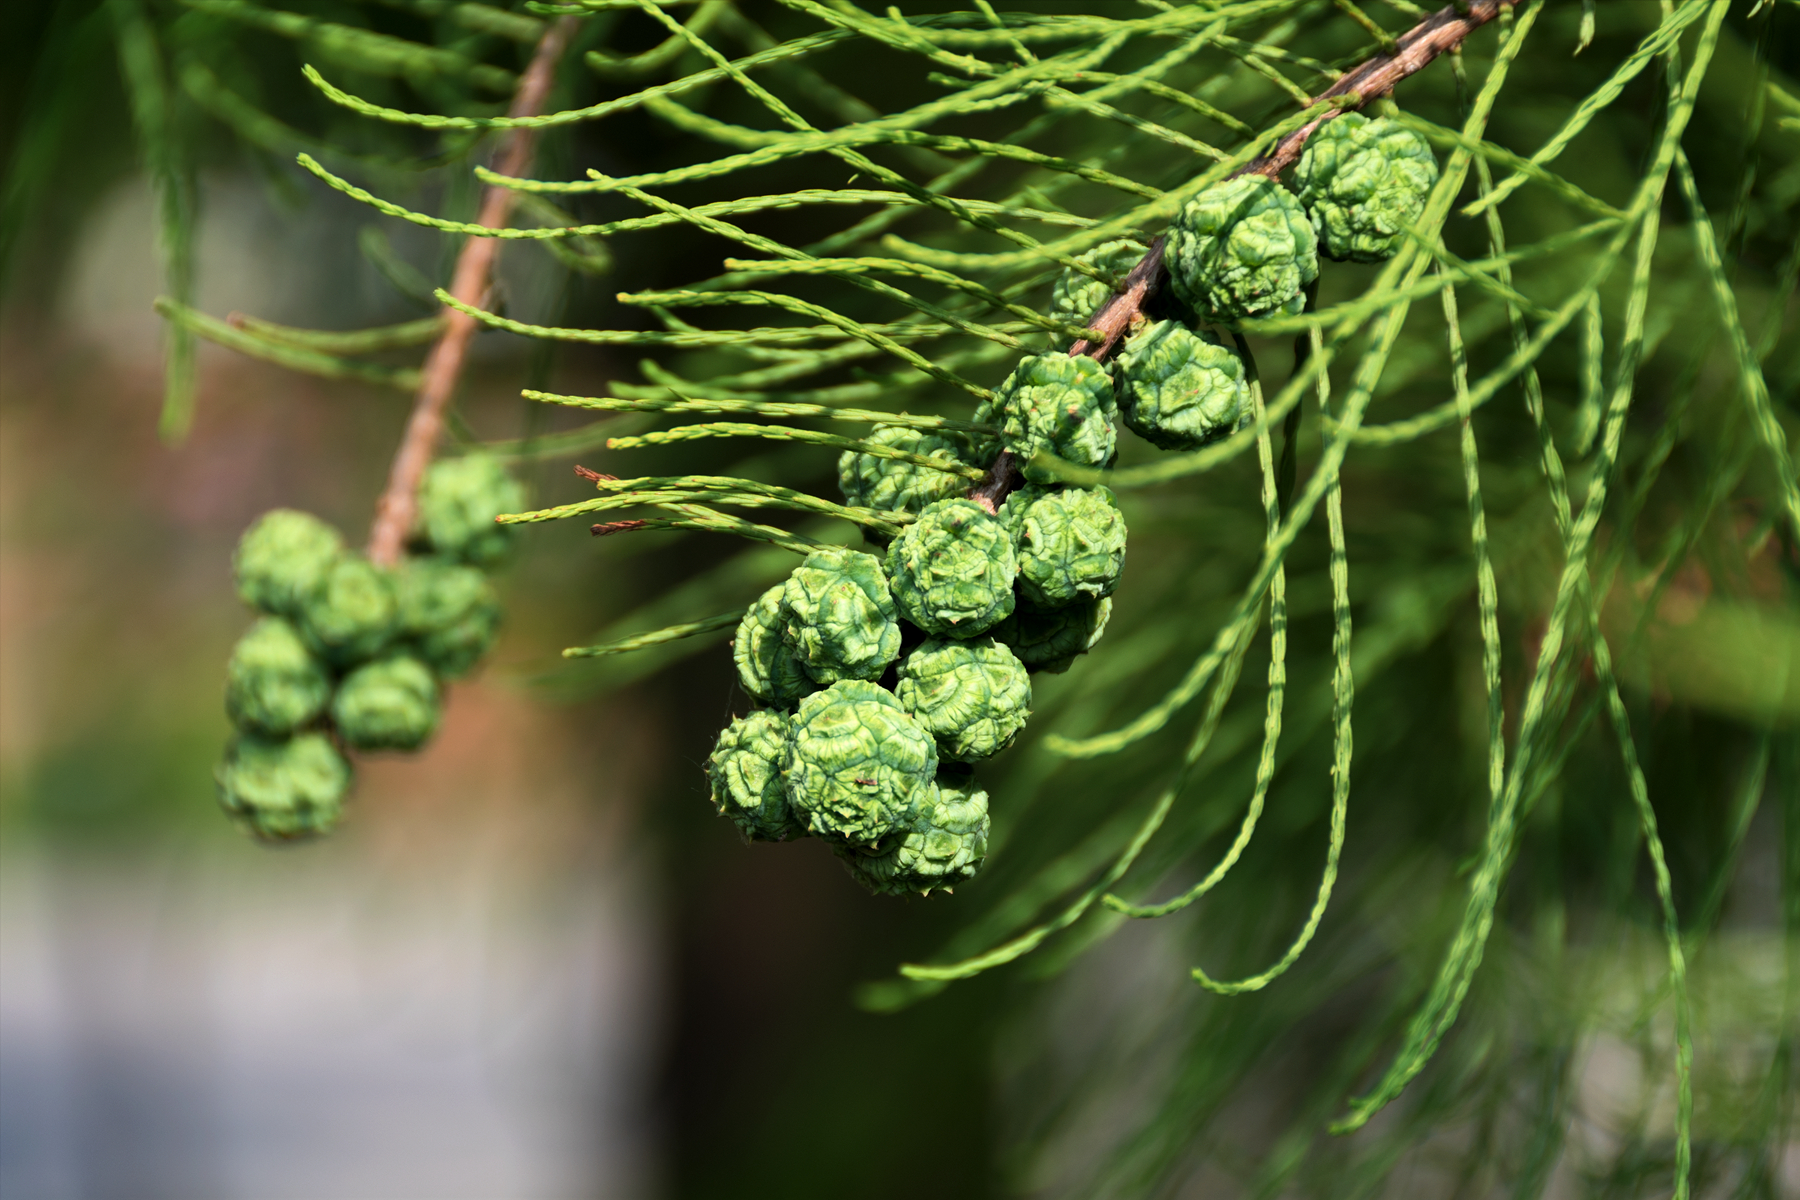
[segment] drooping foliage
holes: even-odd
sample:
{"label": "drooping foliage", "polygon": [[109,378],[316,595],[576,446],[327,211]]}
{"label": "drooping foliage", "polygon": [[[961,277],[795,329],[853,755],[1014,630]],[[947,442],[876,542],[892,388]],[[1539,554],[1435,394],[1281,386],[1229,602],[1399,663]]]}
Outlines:
{"label": "drooping foliage", "polygon": [[[1196,988],[1159,1008],[1148,1050],[1127,1014],[1062,1057],[1052,1005],[1025,1001],[1016,1026],[1046,1064],[1014,1086],[1020,1159],[1061,1162],[1068,1190],[1151,1193],[1207,1165],[1259,1189],[1361,1195],[1443,1127],[1473,1121],[1465,1178],[1540,1195],[1566,1145],[1582,1047],[1622,1004],[1649,1065],[1635,1141],[1590,1161],[1620,1195],[1653,1175],[1684,1196],[1696,1177],[1773,1195],[1775,1149],[1791,1112],[1800,898],[1799,486],[1791,448],[1800,365],[1793,293],[1800,268],[1800,100],[1779,49],[1800,37],[1792,4],[1698,0],[1619,6],[1480,0],[1432,14],[1404,1],[1218,0],[907,11],[837,0],[630,2],[415,6],[435,21],[530,46],[556,21],[579,23],[586,57],[561,68],[649,84],[536,116],[499,116],[515,77],[482,57],[241,0],[194,0],[167,26],[119,2],[120,50],[170,227],[171,431],[185,421],[187,332],[326,377],[418,383],[374,352],[434,337],[439,324],[331,335],[220,321],[187,307],[183,167],[165,108],[181,96],[378,214],[458,237],[530,242],[573,270],[604,270],[609,246],[670,229],[721,251],[722,272],[674,286],[625,288],[592,325],[538,325],[437,292],[447,307],[540,344],[627,347],[655,356],[604,396],[525,395],[593,418],[499,457],[605,457],[598,497],[504,518],[509,526],[599,512],[596,533],[747,538],[742,555],[712,560],[572,657],[727,655],[733,629],[745,691],[787,717],[788,819],[745,825],[772,785],[770,745],[717,801],[754,838],[807,825],[877,891],[955,891],[968,916],[952,943],[860,997],[887,1010],[1016,962],[1056,971],[1134,919],[1167,918]],[[934,737],[877,678],[907,652],[881,566],[954,474],[978,501],[1006,452],[1049,505],[1040,537],[1076,545],[980,633],[1033,676],[1029,727],[972,782],[937,778]],[[391,165],[357,148],[402,145],[463,165],[495,131],[600,128],[629,116],[707,153],[625,177],[576,161],[526,177],[463,176],[524,200],[506,229],[395,200]],[[1107,363],[1151,355],[1131,337],[1172,321],[1244,368],[1237,410],[1160,441],[1121,430]],[[1728,974],[1732,942],[1712,936],[1742,862],[1764,849],[1780,895],[1747,993],[1765,1032],[1748,1072],[1695,1022],[1695,981]],[[1355,106],[1436,156],[1374,220],[1353,188],[1315,200],[1263,166],[1320,125],[1348,152]],[[233,748],[220,787],[283,838],[328,825],[349,771],[316,733],[301,764],[248,736]],[[333,114],[325,136],[300,135],[221,82],[235,27],[302,41],[308,79]],[[302,650],[349,662],[394,636],[364,562],[330,551],[339,581],[296,607]],[[1435,47],[1390,96],[1328,94],[1346,73],[1467,18],[1469,37]],[[1074,1165],[1053,1152],[1092,1097],[1145,1105],[1123,1134]],[[1271,1128],[1233,1134],[1227,1115],[1279,1069],[1292,1079]],[[1640,927],[1657,937],[1658,969],[1604,979],[1607,941]],[[1123,575],[1092,512],[1112,497],[1133,542]],[[1115,343],[1088,342],[1088,296],[1120,295]],[[627,58],[606,48],[627,20],[660,40]],[[1150,289],[1130,293],[1121,243],[1143,245]],[[1281,1058],[1296,1035],[1326,1047],[1303,1066]]]}

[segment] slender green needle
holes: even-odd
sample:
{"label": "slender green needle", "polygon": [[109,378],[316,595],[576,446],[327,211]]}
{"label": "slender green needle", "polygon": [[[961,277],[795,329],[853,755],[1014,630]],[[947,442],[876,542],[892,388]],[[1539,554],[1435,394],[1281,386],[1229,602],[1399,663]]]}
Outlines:
{"label": "slender green needle", "polygon": [[908,462],[976,480],[986,477],[985,469],[898,450],[875,443],[794,427],[726,422],[715,422],[683,426],[642,435],[609,439],[607,449],[628,449],[718,437],[748,437],[813,444]]}
{"label": "slender green needle", "polygon": [[199,336],[244,354],[297,371],[329,378],[361,381],[412,392],[419,384],[419,371],[409,368],[393,368],[346,359],[279,340],[259,336],[199,312],[167,296],[157,298],[153,306],[157,312],[176,325]]}
{"label": "slender green needle", "polygon": [[563,658],[590,658],[627,653],[683,639],[735,628],[747,610],[742,608],[704,620],[669,626],[662,629],[599,645],[566,648],[561,652]]}
{"label": "slender green needle", "polygon": [[433,340],[442,332],[444,324],[442,317],[434,316],[394,325],[347,331],[310,330],[281,325],[250,316],[236,315],[228,324],[250,336],[329,354],[353,354],[370,353],[425,344]]}
{"label": "slender green needle", "polygon": [[528,399],[573,407],[617,411],[745,414],[797,418],[810,418],[934,429],[949,429],[997,437],[1003,430],[991,425],[935,416],[833,407],[829,405],[735,399],[651,398],[635,399],[569,396],[526,389],[521,394]]}

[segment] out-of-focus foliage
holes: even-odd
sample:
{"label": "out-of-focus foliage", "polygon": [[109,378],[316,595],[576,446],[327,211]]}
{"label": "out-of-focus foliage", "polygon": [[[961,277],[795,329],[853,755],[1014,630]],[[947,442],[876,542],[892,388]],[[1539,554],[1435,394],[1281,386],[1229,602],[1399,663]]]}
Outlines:
{"label": "out-of-focus foliage", "polygon": [[332,741],[322,733],[309,732],[290,738],[269,741],[250,733],[234,738],[216,772],[221,804],[251,835],[274,842],[308,838],[330,831],[342,817],[342,799],[350,784],[351,768]]}
{"label": "out-of-focus foliage", "polygon": [[[1385,113],[1435,147],[1442,175],[1388,264],[1324,264],[1303,311],[1304,261],[1279,263],[1293,297],[1207,301],[1251,354],[1251,422],[1217,444],[1168,455],[1125,435],[1110,473],[1038,460],[1038,477],[1108,481],[1132,530],[1131,562],[1096,650],[1033,685],[1034,722],[981,776],[992,818],[982,876],[958,888],[950,943],[859,998],[883,1011],[972,985],[1001,1022],[1007,1159],[1019,1186],[1118,1196],[1224,1177],[1257,1194],[1365,1195],[1438,1154],[1447,1184],[1529,1197],[1571,1168],[1609,1195],[1680,1186],[1770,1196],[1792,1110],[1800,921],[1800,507],[1792,457],[1800,360],[1793,293],[1800,264],[1800,11],[1785,0],[1594,5],[1524,3],[1401,86]],[[1406,3],[1051,4],[890,13],[845,3],[604,3],[489,14],[506,28],[446,36],[470,6],[403,6],[409,50],[353,32],[352,19],[235,3],[109,7],[150,167],[160,185],[177,300],[192,173],[167,111],[206,112],[389,217],[465,235],[475,180],[465,177],[434,211],[393,199],[403,154],[463,162],[499,111],[529,22],[575,14],[610,97],[541,119],[548,132],[628,120],[667,139],[667,160],[623,172],[608,158],[551,159],[516,187],[541,207],[505,237],[538,242],[572,270],[617,256],[620,300],[553,327],[482,310],[487,324],[552,345],[631,346],[652,354],[639,381],[616,380],[593,424],[496,454],[600,458],[660,514],[640,540],[742,532],[763,543],[722,559],[694,552],[599,637],[649,646],[641,658],[574,660],[543,681],[560,694],[619,685],[695,652],[718,656],[739,612],[795,563],[779,536],[854,546],[880,514],[823,507],[836,454],[892,449],[860,434],[899,415],[967,425],[1023,357],[1086,318],[1053,306],[1055,280],[1096,245],[1157,236],[1233,169],[1314,114],[1305,101],[1420,15]],[[1644,1051],[1616,1143],[1574,1145],[1587,1045],[1604,1035]],[[1121,974],[1099,1020],[1057,1008],[1081,983],[1080,955],[1134,918],[1163,917],[1156,969]],[[286,72],[232,75],[244,30],[304,46],[324,107]],[[379,342],[301,343],[256,333],[255,346],[322,375],[362,368]],[[703,279],[655,279],[631,239],[677,233]],[[622,536],[605,544],[623,574],[655,560]],[[1157,990],[1172,960],[1195,968],[1185,994]],[[177,333],[168,426],[185,420]],[[958,982],[1003,967],[1017,977],[1007,990]],[[655,38],[635,56],[611,44],[620,29]],[[785,1115],[774,1106],[757,1124],[777,1143]],[[270,126],[287,103],[317,124]],[[342,5],[379,30],[403,18]],[[753,523],[708,505],[756,507]]]}
{"label": "out-of-focus foliage", "polygon": [[494,522],[497,515],[524,507],[525,491],[497,460],[483,454],[436,462],[427,472],[419,494],[420,522],[431,551],[489,569],[504,561],[515,532],[512,528]]}

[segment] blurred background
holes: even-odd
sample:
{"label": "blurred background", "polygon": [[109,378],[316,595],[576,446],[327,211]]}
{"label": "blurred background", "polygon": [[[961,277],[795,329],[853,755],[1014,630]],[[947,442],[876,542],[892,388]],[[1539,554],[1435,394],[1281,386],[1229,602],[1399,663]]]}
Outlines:
{"label": "blurred background", "polygon": [[[727,648],[607,697],[543,682],[563,646],[582,643],[682,570],[678,555],[605,562],[581,525],[535,528],[503,581],[509,612],[501,646],[475,678],[451,688],[443,728],[421,755],[362,756],[352,820],[328,841],[274,850],[244,839],[216,809],[210,773],[229,730],[221,705],[223,662],[251,618],[232,593],[230,551],[251,519],[274,505],[315,511],[360,541],[411,403],[406,392],[308,378],[202,343],[193,432],[176,447],[157,439],[164,378],[158,197],[144,173],[107,6],[56,2],[8,14],[3,66],[11,258],[0,335],[0,1194],[9,1200],[197,1198],[490,1200],[675,1195],[984,1195],[989,1157],[984,1024],[976,997],[894,1018],[857,1011],[850,986],[930,947],[946,918],[867,897],[816,842],[747,849],[711,810],[700,766],[727,711],[731,672]],[[194,304],[305,327],[339,329],[406,320],[431,310],[398,290],[357,246],[370,212],[213,126],[198,133]],[[541,427],[516,390],[540,365],[519,338],[480,338],[460,411],[485,437],[521,436]],[[501,269],[514,314],[541,318],[575,285],[535,248],[511,247]],[[554,363],[557,389],[596,392],[634,360],[578,351]],[[456,245],[388,221],[394,259],[440,279]],[[595,155],[613,164],[658,161],[672,149],[630,120],[604,132]],[[299,50],[276,38],[245,33],[235,52],[296,77]],[[678,237],[627,248],[672,280],[691,267]],[[581,494],[561,459],[530,480],[544,503]],[[872,1104],[842,1103],[869,1073],[887,1081]],[[422,21],[375,9],[372,19],[417,37]],[[48,114],[56,152],[31,156]],[[347,6],[312,5],[333,18],[371,19]],[[654,46],[648,22],[622,35]],[[25,189],[18,168],[45,173]]]}
{"label": "blurred background", "polygon": [[[859,986],[934,954],[969,918],[957,900],[872,901],[816,841],[748,848],[709,810],[700,766],[731,709],[731,666],[722,645],[571,675],[556,653],[621,625],[716,551],[592,542],[580,524],[534,526],[503,582],[509,619],[497,654],[450,693],[443,729],[420,755],[362,758],[352,820],[327,842],[272,850],[240,837],[216,811],[210,773],[225,737],[222,664],[250,618],[231,591],[230,548],[254,516],[275,505],[316,511],[359,541],[407,413],[405,392],[304,377],[202,343],[193,430],[175,446],[157,437],[163,386],[161,216],[120,63],[118,5],[59,0],[10,11],[0,44],[6,269],[0,320],[0,1196],[8,1200],[452,1200],[680,1196],[1278,1195],[1310,1154],[1317,1195],[1661,1195],[1673,1108],[1655,912],[1617,769],[1603,743],[1575,756],[1522,854],[1526,893],[1559,900],[1508,911],[1454,1052],[1352,1151],[1319,1132],[1355,1078],[1336,1067],[1341,1048],[1391,1038],[1451,926],[1477,824],[1448,798],[1477,794],[1482,742],[1473,605],[1456,464],[1427,475],[1397,452],[1347,483],[1351,540],[1394,569],[1359,575],[1395,669],[1370,681],[1357,753],[1373,814],[1312,967],[1254,1006],[1200,994],[1186,974],[1198,951],[1246,966],[1268,960],[1310,901],[1326,814],[1322,786],[1277,784],[1265,841],[1240,870],[1267,882],[1204,928],[1091,920],[1054,960],[903,1005]],[[1634,683],[1682,896],[1711,894],[1720,929],[1694,971],[1716,1104],[1704,1109],[1718,1195],[1800,1196],[1790,1008],[1800,655],[1792,550],[1769,543],[1743,575],[1688,575],[1669,627],[1718,616]],[[416,284],[444,279],[456,242],[386,221],[293,168],[291,156],[193,109],[194,306],[310,328],[348,329],[426,315]],[[611,243],[612,274],[589,278],[524,245],[501,256],[507,314],[549,324],[618,322],[611,293],[681,283],[716,271],[721,245],[668,230]],[[1124,691],[1215,615],[1227,583],[1191,584],[1151,564],[1213,518],[1259,521],[1252,484],[1234,502],[1143,498],[1132,514],[1139,600],[1120,602],[1124,631],[1159,602],[1171,626],[1129,643],[1098,685]],[[459,407],[467,436],[520,439],[561,427],[516,397],[521,383],[590,395],[638,371],[629,349],[542,347],[482,334]],[[1505,615],[1509,670],[1524,668],[1555,550],[1530,499],[1528,433],[1496,412],[1495,522],[1522,599]],[[148,6],[171,45],[221,40],[288,121],[373,160],[415,151],[319,105],[296,76],[303,50],[270,34],[175,27],[179,6]],[[541,176],[647,171],[712,152],[638,113],[547,143]],[[1793,403],[1795,315],[1770,282],[1800,188],[1790,164],[1761,178],[1787,216],[1744,237],[1746,307],[1785,330],[1770,373],[1782,405]],[[1014,793],[1104,809],[1142,781],[1090,772],[1057,782],[1021,749]],[[286,6],[419,38],[445,19],[430,4]],[[1746,72],[1760,44],[1790,80],[1799,42],[1734,15],[1723,70]],[[393,189],[418,207],[472,205],[463,170],[407,176]],[[1581,69],[1608,70],[1655,18],[1653,3],[1608,23]],[[1079,672],[1045,684],[1043,709],[1101,728]],[[587,35],[619,57],[652,49],[665,35],[635,15]],[[1556,96],[1509,111],[1503,133],[1528,148],[1569,106]],[[1296,645],[1329,645],[1323,589],[1295,583]],[[560,458],[526,468],[538,503],[583,496]],[[1322,779],[1330,742],[1321,719],[1295,733],[1293,757]],[[633,89],[636,79],[570,71],[568,104]],[[1255,726],[1236,724],[1222,777],[1247,782]],[[1213,838],[1237,810],[1203,805],[1178,847]],[[776,31],[802,24],[775,5],[744,5]],[[1566,3],[1549,27],[1568,43],[1579,11]],[[1765,775],[1750,775],[1757,735],[1774,745]],[[1672,292],[1661,338],[1697,291]],[[518,47],[482,44],[489,60],[519,66]],[[1755,609],[1705,609],[1716,590]],[[1324,554],[1302,547],[1316,585]]]}
{"label": "blurred background", "polygon": [[[10,1197],[650,1195],[662,1151],[653,1094],[661,1067],[668,968],[660,874],[639,830],[646,797],[674,784],[660,772],[664,722],[642,705],[545,708],[506,676],[554,653],[553,630],[516,606],[505,660],[452,694],[443,732],[422,757],[364,762],[356,820],[343,837],[286,851],[258,847],[221,822],[209,799],[211,766],[224,736],[218,670],[247,617],[234,599],[227,565],[237,534],[260,511],[279,504],[310,508],[359,535],[408,406],[401,393],[333,387],[208,347],[200,359],[200,420],[183,446],[160,445],[161,325],[147,304],[162,289],[153,198],[121,139],[110,178],[84,208],[60,276],[14,292],[4,331],[4,695],[5,847],[0,898],[0,1190]],[[282,208],[257,181],[223,168],[204,175],[197,293],[211,310],[266,313],[312,326],[399,316],[354,258],[356,216],[317,197]],[[573,608],[592,564],[536,544],[517,572]],[[502,352],[483,368],[517,370]]]}

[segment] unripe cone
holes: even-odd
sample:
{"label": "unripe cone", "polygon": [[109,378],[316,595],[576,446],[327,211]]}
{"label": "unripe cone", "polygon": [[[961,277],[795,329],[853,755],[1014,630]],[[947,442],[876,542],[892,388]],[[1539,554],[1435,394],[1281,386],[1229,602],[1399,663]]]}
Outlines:
{"label": "unripe cone", "polygon": [[1295,169],[1295,184],[1325,253],[1333,259],[1374,263],[1391,258],[1402,245],[1407,227],[1418,219],[1440,171],[1429,143],[1421,134],[1385,118],[1370,119],[1357,113],[1343,113],[1314,131]]}
{"label": "unripe cone", "polygon": [[1116,445],[1113,387],[1106,368],[1090,357],[1054,353],[1024,357],[989,400],[977,407],[976,420],[1003,428],[1002,442],[1025,463],[1027,476],[1034,474],[1028,465],[1032,456],[1042,450],[1079,465],[1103,466],[1112,460]]}
{"label": "unripe cone", "polygon": [[290,617],[297,614],[306,596],[315,591],[345,548],[340,533],[313,515],[289,509],[275,509],[264,514],[243,534],[232,558],[238,593],[247,604],[264,612]]}
{"label": "unripe cone", "polygon": [[428,469],[419,491],[419,518],[423,533],[435,552],[489,569],[500,564],[509,553],[515,530],[495,522],[497,514],[517,512],[525,505],[525,491],[498,460],[486,455],[474,454],[456,458],[439,460]]}
{"label": "unripe cone", "polygon": [[1210,333],[1198,333],[1175,321],[1153,322],[1127,340],[1115,363],[1119,403],[1124,424],[1153,444],[1164,449],[1194,449],[1233,430],[1250,397],[1245,367],[1238,355]]}
{"label": "unripe cone", "polygon": [[792,812],[810,833],[842,846],[874,846],[903,827],[927,799],[939,761],[934,740],[902,707],[892,693],[872,683],[848,679],[802,699],[792,723],[783,775]]}
{"label": "unripe cone", "polygon": [[784,713],[763,709],[732,721],[721,733],[706,767],[712,799],[717,811],[731,820],[748,841],[777,841],[805,835],[804,827],[792,817],[780,768],[787,750],[789,718]]}
{"label": "unripe cone", "polygon": [[1124,562],[1128,531],[1111,489],[1099,487],[1054,489],[1024,488],[1008,497],[1001,516],[1018,537],[1020,598],[1027,606],[1046,609],[1109,596],[1116,587]]}
{"label": "unripe cone", "polygon": [[310,647],[335,666],[344,667],[373,658],[381,652],[398,630],[398,612],[392,575],[360,557],[345,555],[336,560],[313,591],[306,596],[299,610],[297,625]]}
{"label": "unripe cone", "polygon": [[[1077,325],[1085,325],[1114,294],[1110,286],[1072,268],[1065,268],[1053,287],[1050,315]],[[1076,261],[1093,267],[1122,281],[1148,250],[1142,243],[1127,238],[1104,243],[1076,257]]]}
{"label": "unripe cone", "polygon": [[324,734],[314,732],[283,739],[271,739],[249,734],[237,736],[228,747],[225,760],[214,770],[220,804],[245,831],[263,840],[292,840],[328,833],[342,816],[342,800],[351,780],[351,767]]}
{"label": "unripe cone", "polygon": [[[935,470],[922,465],[856,451],[844,451],[838,460],[838,476],[842,492],[848,504],[882,510],[918,513],[934,501],[963,494],[969,482],[961,475]],[[961,435],[902,426],[876,426],[864,440],[879,445],[924,456],[950,464],[969,462],[973,450]]]}
{"label": "unripe cone", "polygon": [[226,712],[237,729],[281,737],[314,720],[324,711],[331,694],[331,681],[324,663],[310,651],[292,624],[278,617],[265,617],[252,626],[237,642],[227,666]]}
{"label": "unripe cone", "polygon": [[767,703],[790,706],[819,687],[806,672],[800,659],[783,636],[788,614],[783,606],[786,582],[770,587],[751,605],[738,625],[734,639],[733,656],[740,684],[749,694]]}
{"label": "unripe cone", "polygon": [[1299,313],[1304,306],[1304,287],[1318,277],[1316,234],[1298,200],[1278,183],[1255,173],[1215,184],[1188,201],[1170,228],[1166,254],[1173,291],[1205,320],[1230,321],[1276,312]]}
{"label": "unripe cone", "polygon": [[1040,610],[1019,606],[1011,618],[995,629],[994,637],[1011,649],[1029,670],[1053,674],[1067,670],[1077,657],[1091,649],[1103,635],[1112,607],[1111,598],[1099,600],[1084,600],[1058,609]]}
{"label": "unripe cone", "polygon": [[467,672],[491,647],[503,616],[498,596],[487,577],[478,569],[436,558],[412,558],[398,570],[395,582],[400,633],[415,654],[442,678],[455,678]]}
{"label": "unripe cone", "polygon": [[929,894],[934,890],[948,890],[977,873],[985,858],[989,829],[988,796],[968,778],[939,777],[918,813],[903,831],[881,846],[865,849],[838,849],[838,854],[846,863],[852,876],[876,894]]}
{"label": "unripe cone", "polygon": [[936,738],[941,758],[967,762],[983,760],[1010,746],[1030,717],[1031,687],[1026,668],[1009,648],[985,637],[971,641],[928,640],[912,651],[900,664],[895,692],[902,706]]}
{"label": "unripe cone", "polygon": [[895,605],[880,561],[867,553],[831,548],[814,552],[793,572],[784,586],[783,603],[786,616],[782,634],[808,674],[820,685],[844,679],[877,679],[899,653],[900,635]]}
{"label": "unripe cone", "polygon": [[888,548],[887,563],[895,605],[902,616],[928,633],[964,638],[980,635],[1011,613],[1014,604],[1013,583],[1017,570],[1012,535],[998,520],[972,501],[958,498],[938,501],[927,508],[916,522],[906,527]]}
{"label": "unripe cone", "polygon": [[440,714],[438,686],[428,667],[411,655],[397,655],[359,666],[342,680],[331,704],[332,719],[345,743],[357,749],[417,749],[436,729]]}

